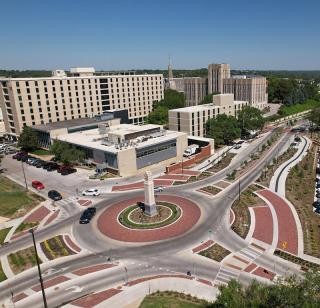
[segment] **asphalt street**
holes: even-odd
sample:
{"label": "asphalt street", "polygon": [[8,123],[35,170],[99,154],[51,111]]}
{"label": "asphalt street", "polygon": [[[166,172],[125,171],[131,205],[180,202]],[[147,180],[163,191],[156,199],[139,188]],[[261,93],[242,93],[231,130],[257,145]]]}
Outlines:
{"label": "asphalt street", "polygon": [[[166,188],[163,193],[181,196],[192,200],[198,204],[202,212],[200,220],[190,231],[178,237],[158,242],[145,244],[131,244],[114,241],[100,235],[96,225],[96,217],[89,225],[82,225],[78,223],[80,213],[69,213],[70,217],[35,232],[37,241],[41,241],[56,235],[71,228],[76,239],[82,247],[88,248],[89,254],[81,254],[75,258],[65,260],[57,260],[53,266],[49,263],[42,264],[42,272],[53,268],[46,277],[48,279],[71,271],[75,269],[105,262],[108,257],[127,266],[130,279],[153,274],[164,273],[159,267],[167,271],[177,273],[184,273],[191,268],[196,268],[196,275],[211,280],[216,276],[219,266],[214,262],[204,262],[191,260],[180,252],[198,245],[209,238],[222,244],[231,251],[239,251],[249,245],[229,228],[229,210],[234,200],[238,197],[239,189],[238,181],[232,184],[216,197],[210,197],[195,191],[201,187],[209,185],[224,178],[229,173],[235,169],[271,137],[272,132],[258,139],[249,146],[224,170],[201,181]],[[93,291],[118,284],[124,279],[124,266],[120,265],[111,269],[108,276],[93,279],[85,276],[77,280],[77,286],[84,288],[79,293],[63,290],[54,291],[50,289],[48,293],[50,307],[56,306]],[[285,134],[268,155],[259,161],[256,166],[242,177],[240,183],[240,189],[243,190],[260,176],[263,169],[281,150],[289,138],[289,134]],[[8,282],[12,291],[16,294],[39,282],[34,269],[0,284],[0,298],[9,297]],[[272,271],[276,269],[277,274],[286,275],[293,273],[298,274],[296,268],[269,254],[264,253],[254,263]],[[95,205],[98,213],[114,203],[142,195],[142,190],[103,194],[101,200]],[[22,249],[31,245],[31,236],[29,236],[16,240],[0,248],[0,255]],[[17,307],[28,304],[34,307],[41,307],[41,294],[39,292],[18,303]],[[239,278],[242,282],[247,283],[252,280],[252,276],[242,273]],[[147,265],[142,269],[140,264]],[[71,284],[76,283],[72,279]],[[129,259],[133,263],[128,263]]]}

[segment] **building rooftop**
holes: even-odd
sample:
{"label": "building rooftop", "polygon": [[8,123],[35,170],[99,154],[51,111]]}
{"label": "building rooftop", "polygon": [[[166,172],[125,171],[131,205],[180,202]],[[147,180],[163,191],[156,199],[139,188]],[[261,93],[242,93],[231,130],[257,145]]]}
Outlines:
{"label": "building rooftop", "polygon": [[[138,126],[129,124],[122,124],[120,125],[110,126],[110,130],[105,134],[101,134],[101,130],[100,132],[99,129],[93,129],[85,131],[72,133],[68,134],[59,135],[56,139],[63,141],[73,144],[93,149],[101,150],[113,153],[117,153],[124,150],[131,148],[142,148],[162,142],[172,140],[181,135],[185,135],[187,133],[173,131],[163,130],[159,136],[154,136],[150,134],[148,139],[144,140],[138,139],[134,139],[129,141],[125,144],[121,144],[113,143],[108,141],[108,135],[109,135],[117,131],[123,131],[121,132],[131,133],[135,131],[140,131],[147,130],[151,128],[162,127],[157,125],[152,125],[152,127],[149,125]],[[123,129],[120,127],[124,125]]]}
{"label": "building rooftop", "polygon": [[68,128],[82,126],[90,125],[91,124],[102,123],[109,120],[114,118],[112,114],[103,114],[105,115],[88,118],[84,118],[74,119],[50,123],[37,125],[32,126],[34,129],[42,131],[46,131],[46,132],[58,129]]}

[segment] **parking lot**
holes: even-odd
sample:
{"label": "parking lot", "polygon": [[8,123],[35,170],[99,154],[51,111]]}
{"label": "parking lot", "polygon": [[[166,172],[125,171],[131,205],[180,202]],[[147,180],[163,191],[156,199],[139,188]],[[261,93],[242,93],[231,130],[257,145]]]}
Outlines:
{"label": "parking lot", "polygon": [[37,168],[34,166],[16,160],[12,158],[12,155],[6,155],[3,160],[2,165],[5,175],[20,183],[21,185],[25,186],[24,176],[23,173],[23,168],[26,178],[28,188],[32,188],[30,183],[35,180],[40,181],[45,187],[45,189],[41,190],[40,194],[46,197],[49,190],[55,189],[61,193],[63,198],[67,198],[71,196],[77,195],[77,189],[80,193],[83,188],[87,187],[93,182],[89,182],[88,177],[90,171],[77,168],[77,172],[64,176],[63,176],[56,171],[57,170],[49,172],[42,168]]}

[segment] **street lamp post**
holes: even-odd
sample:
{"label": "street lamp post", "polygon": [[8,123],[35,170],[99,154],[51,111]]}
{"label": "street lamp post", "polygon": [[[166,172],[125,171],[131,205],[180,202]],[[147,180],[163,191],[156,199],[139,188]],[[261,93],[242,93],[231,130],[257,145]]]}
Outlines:
{"label": "street lamp post", "polygon": [[22,159],[21,161],[22,171],[23,173],[25,185],[26,191],[28,191],[28,187],[26,177],[24,167]]}
{"label": "street lamp post", "polygon": [[34,230],[32,229],[30,229],[30,234],[31,232],[34,247],[36,259],[38,271],[40,284],[43,298],[43,303],[45,308],[47,308],[47,302],[44,288],[42,276],[40,266],[39,259],[36,246],[34,234]]}
{"label": "street lamp post", "polygon": [[239,178],[238,187],[238,197],[240,203],[241,197],[241,183]]}

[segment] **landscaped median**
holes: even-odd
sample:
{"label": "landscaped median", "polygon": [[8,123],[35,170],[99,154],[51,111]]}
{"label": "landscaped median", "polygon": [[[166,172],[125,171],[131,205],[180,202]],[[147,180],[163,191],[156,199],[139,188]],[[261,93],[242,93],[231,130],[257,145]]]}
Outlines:
{"label": "landscaped median", "polygon": [[[35,254],[34,247],[30,247],[25,249],[24,249],[8,255],[8,260],[11,268],[15,275],[16,274],[17,274],[31,268],[36,265],[36,258]],[[40,259],[40,263],[42,263]]]}
{"label": "landscaped median", "polygon": [[205,257],[209,258],[218,262],[220,262],[231,253],[231,252],[220,245],[216,243],[212,246],[200,252],[199,254]]}
{"label": "landscaped median", "polygon": [[258,206],[265,205],[264,201],[253,193],[261,188],[255,185],[250,185],[246,190],[242,192],[239,199],[235,200],[231,207],[235,215],[235,219],[232,225],[231,229],[241,237],[245,239],[249,231],[251,222],[250,218],[249,207],[253,207]]}
{"label": "landscaped median", "polygon": [[300,163],[296,165],[291,169],[286,181],[286,198],[292,203],[296,210],[300,220],[303,232],[304,253],[316,257],[320,258],[320,244],[319,240],[320,236],[320,216],[313,212],[313,206],[315,189],[316,165],[317,146],[313,144],[307,154]]}
{"label": "landscaped median", "polygon": [[143,210],[137,205],[133,205],[127,208],[119,214],[119,222],[126,227],[134,229],[152,229],[161,227],[166,226],[176,221],[181,215],[181,211],[179,207],[171,203],[165,202],[157,202],[158,215],[151,217],[144,215]]}
{"label": "landscaped median", "polygon": [[[0,246],[3,245],[5,239],[7,235],[11,229],[11,227],[3,229],[0,230]],[[7,278],[4,273],[2,267],[2,266],[0,262],[0,282],[6,280]]]}
{"label": "landscaped median", "polygon": [[40,243],[41,248],[46,257],[50,260],[56,259],[57,258],[72,255],[76,253],[68,247],[64,241],[63,236],[59,235]]}

